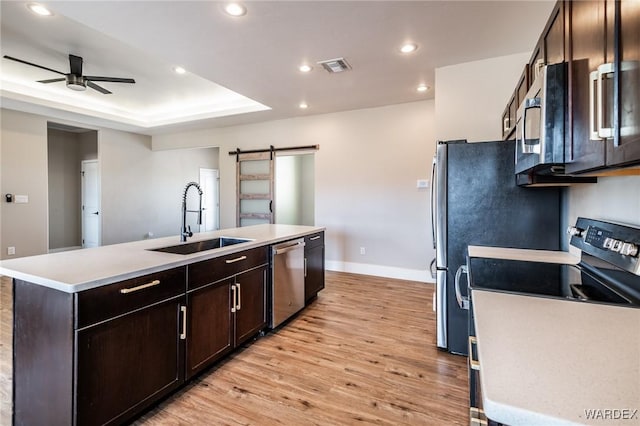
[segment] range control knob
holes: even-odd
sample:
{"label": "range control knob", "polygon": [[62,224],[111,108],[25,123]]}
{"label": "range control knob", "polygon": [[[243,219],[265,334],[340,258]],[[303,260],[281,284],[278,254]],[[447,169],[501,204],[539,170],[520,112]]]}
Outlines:
{"label": "range control knob", "polygon": [[603,243],[603,248],[608,249],[612,251],[617,251],[613,249],[614,245],[614,243],[619,242],[619,241],[609,237],[606,237]]}
{"label": "range control knob", "polygon": [[623,242],[621,246],[619,252],[622,255],[631,256],[633,257],[638,255],[639,249],[638,245],[628,242]]}
{"label": "range control knob", "polygon": [[583,235],[584,230],[576,227],[574,226],[569,226],[567,229],[567,234],[571,236],[582,237]]}

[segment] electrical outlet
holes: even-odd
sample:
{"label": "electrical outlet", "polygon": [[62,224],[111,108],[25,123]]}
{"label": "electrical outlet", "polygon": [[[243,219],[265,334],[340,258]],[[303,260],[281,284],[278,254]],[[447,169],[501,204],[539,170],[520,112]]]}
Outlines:
{"label": "electrical outlet", "polygon": [[7,248],[7,254],[10,255],[15,255],[16,251],[15,252],[15,247],[12,246]]}
{"label": "electrical outlet", "polygon": [[365,255],[366,254],[366,250],[365,247],[360,247],[360,253],[361,255]]}

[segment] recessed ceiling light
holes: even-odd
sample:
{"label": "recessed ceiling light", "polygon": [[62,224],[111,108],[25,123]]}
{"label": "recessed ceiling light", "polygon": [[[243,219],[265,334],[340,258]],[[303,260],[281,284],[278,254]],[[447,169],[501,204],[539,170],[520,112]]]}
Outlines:
{"label": "recessed ceiling light", "polygon": [[244,16],[247,12],[247,10],[245,6],[239,3],[234,2],[232,3],[228,3],[225,7],[225,12],[230,15],[238,17],[239,16]]}
{"label": "recessed ceiling light", "polygon": [[304,64],[299,66],[299,71],[305,73],[311,72],[312,68],[311,66],[307,64]]}
{"label": "recessed ceiling light", "polygon": [[302,109],[306,109],[308,108],[308,104],[306,102],[302,102],[299,104],[299,108]]}
{"label": "recessed ceiling light", "polygon": [[402,45],[400,49],[401,52],[404,53],[411,53],[417,50],[418,46],[414,43],[407,43],[403,45]]}
{"label": "recessed ceiling light", "polygon": [[186,72],[186,71],[183,67],[179,66],[175,66],[177,67],[174,67],[174,72],[178,74],[185,74]]}
{"label": "recessed ceiling light", "polygon": [[419,86],[418,84],[417,91],[420,92],[425,92],[429,90],[431,88],[428,85],[424,84],[420,84]]}
{"label": "recessed ceiling light", "polygon": [[51,16],[52,12],[45,7],[39,4],[35,3],[31,3],[26,6],[32,11],[32,12],[41,16]]}

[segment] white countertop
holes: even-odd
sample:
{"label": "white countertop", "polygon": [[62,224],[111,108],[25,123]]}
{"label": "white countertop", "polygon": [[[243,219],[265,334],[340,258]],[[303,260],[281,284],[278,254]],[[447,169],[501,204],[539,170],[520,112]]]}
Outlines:
{"label": "white countertop", "polygon": [[567,264],[577,264],[581,261],[579,257],[569,252],[561,251],[526,249],[505,248],[501,247],[477,246],[470,245],[468,248],[468,253],[470,257],[477,257],[499,259],[526,261]]}
{"label": "white countertop", "polygon": [[0,261],[0,274],[70,293],[76,292],[131,278],[229,254],[256,247],[288,240],[324,230],[322,227],[283,225],[270,225],[266,224],[203,233],[199,233],[188,239],[187,243],[201,241],[223,236],[227,237],[248,238],[254,241],[187,255],[148,251],[152,249],[180,244],[178,236],[166,237],[78,250],[6,260]]}
{"label": "white countertop", "polygon": [[[472,292],[484,410],[489,419],[511,425],[559,425],[582,424],[605,425],[613,424],[640,425],[640,309],[636,308],[518,295],[475,289]],[[621,410],[609,413],[610,417],[627,415],[635,418],[614,420],[599,418],[589,420],[585,410],[600,410],[600,416],[606,416],[605,410]]]}

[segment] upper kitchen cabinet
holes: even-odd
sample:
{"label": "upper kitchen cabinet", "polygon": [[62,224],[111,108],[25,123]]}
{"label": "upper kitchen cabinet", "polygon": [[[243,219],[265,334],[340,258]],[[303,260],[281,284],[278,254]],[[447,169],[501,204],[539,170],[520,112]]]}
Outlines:
{"label": "upper kitchen cabinet", "polygon": [[570,132],[566,148],[566,156],[570,162],[566,167],[567,173],[578,173],[596,171],[604,168],[624,166],[640,162],[640,71],[638,67],[640,59],[640,5],[637,1],[627,0],[620,1],[603,0],[599,1],[583,1],[566,3],[570,13],[569,48],[569,91],[570,107],[568,120]]}
{"label": "upper kitchen cabinet", "polygon": [[[640,162],[640,1],[625,0],[615,3],[616,22],[618,23],[617,31],[613,31],[614,40],[619,39],[614,45],[614,66],[618,71],[614,77],[613,112],[614,129],[613,140],[607,143],[606,162],[608,166],[620,166]],[[607,34],[611,36],[610,29]]]}
{"label": "upper kitchen cabinet", "polygon": [[531,58],[529,62],[529,86],[539,76],[541,67],[545,65],[561,63],[565,61],[565,10],[566,6],[564,2],[558,1],[555,6],[535,47]]}

